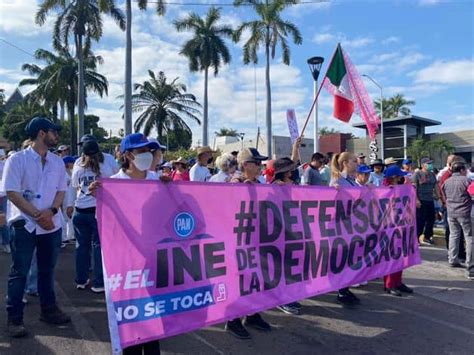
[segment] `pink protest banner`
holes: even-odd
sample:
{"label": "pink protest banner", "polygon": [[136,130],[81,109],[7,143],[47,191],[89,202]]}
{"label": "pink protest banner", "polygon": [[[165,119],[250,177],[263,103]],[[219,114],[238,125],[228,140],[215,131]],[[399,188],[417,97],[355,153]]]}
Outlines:
{"label": "pink protest banner", "polygon": [[98,195],[98,217],[107,289],[106,293],[110,327],[114,349],[182,333],[312,296],[325,293],[401,270],[420,262],[415,223],[415,196],[412,186],[403,185],[392,188],[342,188],[338,190],[325,187],[229,184],[175,183],[163,184],[159,182],[105,179]]}

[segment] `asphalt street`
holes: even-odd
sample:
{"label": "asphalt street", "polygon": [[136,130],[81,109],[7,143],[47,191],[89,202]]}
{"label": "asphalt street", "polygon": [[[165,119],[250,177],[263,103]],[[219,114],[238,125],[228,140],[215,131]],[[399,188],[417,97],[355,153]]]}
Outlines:
{"label": "asphalt street", "polygon": [[[161,343],[164,354],[347,354],[474,354],[474,282],[465,279],[463,269],[449,269],[446,260],[446,251],[439,247],[421,247],[423,263],[404,272],[405,283],[414,288],[415,294],[399,298],[385,294],[381,280],[373,280],[366,286],[352,290],[361,298],[361,304],[355,308],[344,307],[336,302],[334,294],[327,294],[304,300],[302,316],[287,315],[275,309],[264,312],[264,318],[272,324],[273,331],[267,334],[251,330],[252,340],[239,340],[225,332],[223,324],[210,327],[186,334],[165,339]],[[62,250],[57,268],[57,293],[61,308],[72,316],[72,324],[62,327],[51,326],[38,321],[39,310],[38,299],[30,296],[25,311],[25,322],[31,334],[22,339],[10,339],[5,336],[6,312],[0,312],[0,354],[89,354],[97,355],[111,353],[110,347],[107,320],[103,295],[93,294],[90,290],[77,291],[74,284],[74,246]],[[10,256],[0,252],[0,299],[5,298]]]}

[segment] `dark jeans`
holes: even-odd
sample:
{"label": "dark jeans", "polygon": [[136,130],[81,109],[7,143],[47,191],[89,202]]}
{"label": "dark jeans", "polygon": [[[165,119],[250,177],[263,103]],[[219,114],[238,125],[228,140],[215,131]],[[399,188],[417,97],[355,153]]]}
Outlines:
{"label": "dark jeans", "polygon": [[433,201],[421,201],[421,207],[416,210],[417,229],[417,233],[418,237],[423,234],[426,239],[431,239],[433,235],[433,228],[435,220],[435,209]]}
{"label": "dark jeans", "polygon": [[43,308],[52,306],[56,304],[56,299],[54,289],[54,271],[60,248],[61,242],[61,229],[52,233],[41,235],[30,233],[23,227],[14,228],[13,225],[10,231],[12,239],[11,244],[12,266],[8,278],[8,287],[7,310],[9,320],[20,321],[23,319],[23,312],[24,304],[22,300],[24,293],[27,277],[31,264],[34,251],[36,247],[38,274],[38,290],[41,307]]}
{"label": "dark jeans", "polygon": [[159,355],[160,353],[160,344],[158,340],[153,341],[128,347],[124,349],[122,354],[125,355]]}
{"label": "dark jeans", "polygon": [[[2,241],[1,242],[2,245],[9,245],[10,243],[10,234],[9,229],[7,225],[3,225],[5,226],[0,227],[0,232]],[[7,201],[8,201],[6,197],[0,197],[1,202],[0,205],[0,212],[2,213],[6,213],[7,205]]]}
{"label": "dark jeans", "polygon": [[72,219],[75,233],[76,243],[76,284],[82,284],[86,283],[89,277],[89,272],[91,253],[92,251],[93,263],[93,276],[92,287],[104,287],[102,264],[101,250],[98,232],[97,221],[95,217],[95,213],[85,212],[81,212],[76,210]]}

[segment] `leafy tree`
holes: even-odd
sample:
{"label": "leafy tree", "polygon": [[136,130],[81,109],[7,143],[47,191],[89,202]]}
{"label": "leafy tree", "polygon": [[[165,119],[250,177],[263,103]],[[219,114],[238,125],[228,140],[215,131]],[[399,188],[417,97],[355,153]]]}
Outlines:
{"label": "leafy tree", "polygon": [[33,117],[38,115],[51,116],[50,112],[43,106],[32,100],[23,100],[17,104],[9,111],[5,115],[2,127],[2,136],[14,145],[12,146],[16,149],[20,147],[23,141],[25,141],[28,137],[25,128],[27,124]]}
{"label": "leafy tree", "polygon": [[[410,115],[411,111],[407,106],[415,105],[416,102],[412,100],[406,100],[402,94],[397,94],[392,97],[386,99],[384,98],[382,102],[383,104],[383,118],[388,119],[395,118],[401,115],[405,116]],[[374,103],[377,111],[380,115],[381,107],[380,100],[375,100]]]}
{"label": "leafy tree", "polygon": [[223,127],[224,128],[220,128],[219,131],[216,131],[215,134],[218,137],[223,137],[227,136],[231,137],[235,137],[239,138],[240,136],[236,129],[231,129]]}
{"label": "leafy tree", "polygon": [[454,147],[452,145],[448,140],[444,139],[437,139],[432,141],[421,138],[414,140],[408,148],[407,146],[407,153],[413,160],[417,162],[419,167],[421,164],[421,158],[427,156],[432,157],[439,156],[443,154],[450,154],[454,151]]}
{"label": "leafy tree", "polygon": [[78,79],[77,100],[79,123],[78,133],[81,137],[84,133],[85,84],[84,71],[84,52],[87,52],[91,47],[91,40],[99,41],[103,33],[103,23],[101,15],[106,14],[110,15],[116,22],[123,31],[125,28],[125,22],[123,12],[115,7],[114,0],[74,0],[70,1],[60,0],[44,0],[40,5],[35,20],[37,24],[42,25],[46,22],[46,17],[50,12],[55,10],[60,11],[55,22],[53,34],[53,45],[56,50],[69,47],[69,37],[73,37],[74,41],[78,66]]}
{"label": "leafy tree", "polygon": [[222,64],[228,64],[232,58],[223,38],[232,38],[233,30],[229,25],[217,25],[221,17],[219,8],[211,7],[204,19],[195,13],[191,13],[184,19],[179,21],[175,21],[175,26],[178,31],[191,31],[195,34],[190,40],[185,43],[180,53],[188,58],[190,71],[204,71],[204,83],[203,116],[202,143],[206,147],[208,144],[208,72],[211,67],[214,69],[214,75],[216,76]]}
{"label": "leafy tree", "polygon": [[234,41],[238,42],[245,30],[250,30],[250,36],[244,45],[243,50],[243,58],[244,64],[254,63],[258,63],[258,53],[260,46],[264,46],[266,63],[265,77],[266,95],[266,128],[267,156],[272,156],[272,127],[270,69],[270,60],[275,58],[277,45],[280,45],[282,52],[282,59],[284,64],[290,65],[290,50],[287,37],[291,36],[294,43],[298,45],[302,43],[302,36],[296,25],[281,18],[281,12],[298,1],[294,0],[278,0],[261,2],[257,0],[237,0],[233,3],[237,6],[244,5],[250,5],[255,11],[258,16],[257,20],[245,22],[238,27],[234,34]]}
{"label": "leafy tree", "polygon": [[319,131],[319,135],[322,136],[330,135],[340,133],[339,131],[334,129],[335,128],[322,127]]}
{"label": "leafy tree", "polygon": [[167,150],[172,151],[183,149],[190,149],[192,142],[192,132],[186,130],[180,129],[176,129],[172,130],[169,130],[160,143],[167,145]]}
{"label": "leafy tree", "polygon": [[[125,71],[125,79],[124,102],[124,110],[125,130],[126,134],[130,134],[132,131],[132,109],[131,105],[132,85],[132,39],[131,35],[132,25],[132,5],[131,7],[132,0],[125,0],[126,14],[126,48]],[[165,11],[165,4],[163,0],[155,0],[157,15],[164,15]],[[148,0],[138,0],[138,7],[142,10],[146,10],[148,4]]]}
{"label": "leafy tree", "polygon": [[[89,135],[92,131],[92,135],[97,139],[98,143],[104,143],[107,141],[108,133],[104,128],[99,126],[100,118],[95,115],[85,115],[85,130]],[[64,122],[62,131],[60,133],[60,144],[71,144],[69,139],[71,134],[70,135],[70,131],[71,127],[74,127],[79,117],[76,115],[72,124],[69,121],[69,119]]]}
{"label": "leafy tree", "polygon": [[[35,64],[23,64],[22,69],[34,77],[21,80],[19,85],[35,85],[36,87],[31,93],[26,96],[40,103],[44,104],[46,108],[51,109],[57,108],[58,103],[65,103],[68,113],[68,122],[71,125],[68,130],[70,137],[68,144],[71,144],[72,150],[75,153],[76,141],[76,133],[75,126],[76,121],[72,119],[75,115],[75,111],[79,73],[78,64],[75,59],[66,48],[61,48],[54,53],[43,49],[38,49],[35,53],[35,58],[40,61],[44,62],[46,66],[42,67]],[[92,51],[88,50],[84,52],[84,78],[86,91],[92,91],[96,93],[101,97],[108,94],[108,83],[107,79],[96,71],[99,64],[103,63],[102,57],[93,55]]]}
{"label": "leafy tree", "polygon": [[162,71],[156,76],[154,72],[149,70],[150,79],[134,85],[134,89],[137,93],[132,96],[132,108],[134,112],[142,112],[135,123],[134,127],[137,132],[143,130],[144,135],[149,136],[153,128],[156,129],[158,134],[158,141],[163,142],[164,133],[178,129],[186,131],[192,134],[191,130],[186,121],[191,120],[199,124],[201,123],[197,116],[200,114],[199,108],[202,106],[196,101],[196,96],[186,92],[186,86],[178,82],[178,77],[169,83],[165,75]]}
{"label": "leafy tree", "polygon": [[1,90],[0,88],[0,126],[3,121],[3,117],[5,113],[5,105],[6,101],[5,100],[5,95],[3,87]]}

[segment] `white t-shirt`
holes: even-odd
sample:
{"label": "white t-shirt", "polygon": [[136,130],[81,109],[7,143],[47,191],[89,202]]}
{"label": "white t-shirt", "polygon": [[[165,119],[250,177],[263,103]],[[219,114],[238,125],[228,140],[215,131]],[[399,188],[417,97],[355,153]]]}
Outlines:
{"label": "white t-shirt", "polygon": [[230,182],[231,177],[228,173],[221,171],[220,171],[215,175],[214,175],[210,178],[209,182]]}
{"label": "white t-shirt", "polygon": [[[103,164],[110,168],[113,173],[114,174],[118,172],[119,171],[119,167],[113,155],[106,153],[102,153],[104,157],[104,161]],[[79,165],[81,161],[81,158],[80,158],[75,161],[74,166]]]}
{"label": "white t-shirt", "polygon": [[[89,168],[84,168],[81,164],[74,165],[74,166],[71,178],[71,186],[77,189],[76,199],[75,203],[75,207],[84,209],[85,208],[90,208],[96,206],[96,198],[88,193],[88,189],[89,185],[97,179],[97,175]],[[114,172],[109,164],[105,164],[105,162],[100,164],[100,177],[106,178],[112,176]]]}
{"label": "white t-shirt", "polygon": [[[131,179],[131,177],[126,174],[121,168],[119,171],[119,172],[114,175],[110,176],[110,178],[119,179]],[[156,173],[151,171],[147,171],[146,180],[158,180],[159,178]]]}
{"label": "white t-shirt", "polygon": [[212,175],[211,174],[209,170],[206,166],[200,166],[199,164],[195,164],[190,170],[190,181],[196,181],[205,182],[209,181]]}

